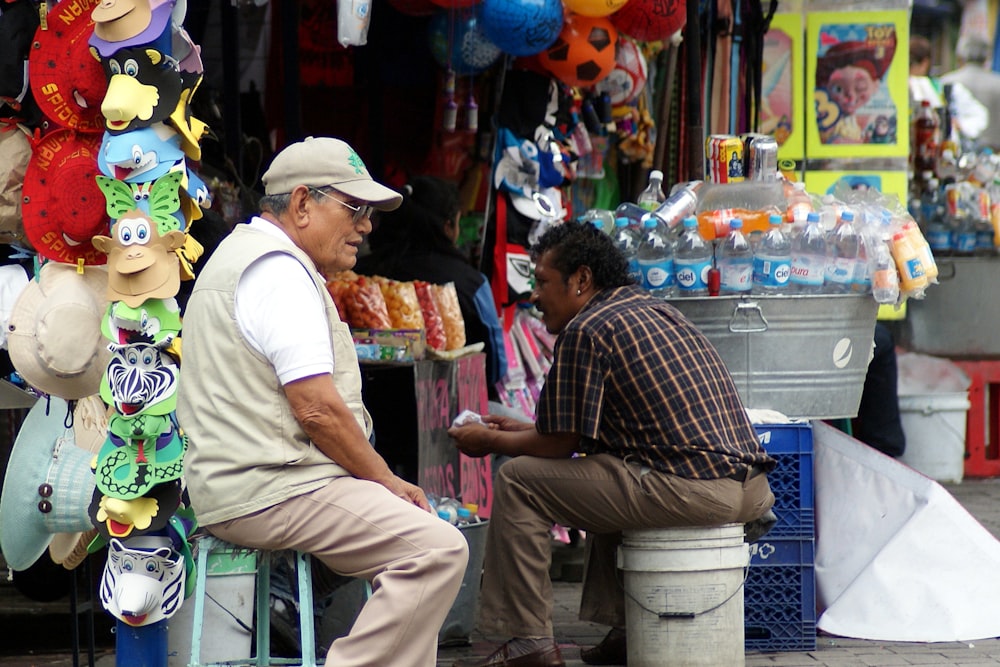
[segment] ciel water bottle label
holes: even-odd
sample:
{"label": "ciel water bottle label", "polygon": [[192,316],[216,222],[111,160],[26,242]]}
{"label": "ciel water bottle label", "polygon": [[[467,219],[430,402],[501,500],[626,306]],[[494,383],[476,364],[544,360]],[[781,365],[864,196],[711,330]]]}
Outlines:
{"label": "ciel water bottle label", "polygon": [[753,280],[755,284],[764,286],[779,287],[787,285],[789,281],[791,273],[791,262],[786,260],[758,257],[754,258]]}
{"label": "ciel water bottle label", "polygon": [[643,284],[646,289],[657,289],[671,285],[674,277],[673,264],[671,260],[652,263],[640,262],[643,274]]}
{"label": "ciel water bottle label", "polygon": [[637,284],[642,284],[643,280],[643,274],[637,259],[633,258],[628,263],[628,268],[627,268],[629,277]]}
{"label": "ciel water bottle label", "polygon": [[711,268],[711,262],[706,260],[701,262],[684,262],[680,260],[675,260],[676,276],[678,287],[682,290],[696,290],[707,289],[708,281],[708,274]]}
{"label": "ciel water bottle label", "polygon": [[748,263],[746,264],[724,264],[720,269],[720,283],[722,288],[731,291],[745,291],[751,289],[753,265]]}

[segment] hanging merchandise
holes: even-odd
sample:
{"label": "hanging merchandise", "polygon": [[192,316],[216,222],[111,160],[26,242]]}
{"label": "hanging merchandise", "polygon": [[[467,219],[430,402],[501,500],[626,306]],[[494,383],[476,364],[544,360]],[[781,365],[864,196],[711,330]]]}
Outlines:
{"label": "hanging merchandise", "polygon": [[504,52],[516,56],[528,56],[537,54],[549,47],[557,38],[563,24],[563,7],[560,0],[484,0],[482,7],[482,19],[484,32],[491,41]]}
{"label": "hanging merchandise", "polygon": [[629,0],[563,0],[563,4],[567,11],[575,13],[583,16],[594,17],[604,17],[619,11]]}
{"label": "hanging merchandise", "polygon": [[432,18],[429,24],[428,35],[431,53],[440,66],[451,69],[459,76],[479,74],[493,65],[501,57],[502,51],[485,36],[477,10],[471,10],[439,11]]}
{"label": "hanging merchandise", "polygon": [[595,91],[609,94],[613,107],[628,104],[636,100],[643,90],[646,84],[648,72],[646,59],[636,42],[631,39],[619,36],[615,58],[615,66],[611,72],[594,86]]}
{"label": "hanging merchandise", "polygon": [[656,41],[666,39],[685,26],[686,10],[683,0],[632,0],[611,15],[610,19],[620,32],[641,41]]}
{"label": "hanging merchandise", "polygon": [[367,44],[367,35],[371,19],[372,0],[337,0],[338,11],[337,28],[338,42],[343,46],[362,46]]}
{"label": "hanging merchandise", "polygon": [[608,19],[600,17],[589,17],[568,13],[565,17],[563,27],[554,43],[539,55],[539,60],[542,66],[558,79],[569,86],[588,87],[606,78],[614,68],[618,31]]}

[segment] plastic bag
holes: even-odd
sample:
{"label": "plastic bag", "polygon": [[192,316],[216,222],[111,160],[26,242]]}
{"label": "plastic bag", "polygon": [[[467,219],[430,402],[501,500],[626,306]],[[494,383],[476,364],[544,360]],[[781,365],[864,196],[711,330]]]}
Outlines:
{"label": "plastic bag", "polygon": [[458,300],[457,291],[453,282],[442,285],[432,285],[433,292],[438,311],[441,316],[447,340],[445,349],[450,351],[464,347],[466,344],[465,325]]}
{"label": "plastic bag", "polygon": [[436,350],[446,350],[447,340],[443,322],[435,301],[431,284],[423,281],[413,281],[414,287],[419,303],[425,327],[425,332],[427,345]]}
{"label": "plastic bag", "polygon": [[338,41],[343,46],[362,46],[366,44],[371,15],[372,4],[371,0],[338,0],[338,18],[337,22],[338,30]]}
{"label": "plastic bag", "polygon": [[401,282],[375,275],[372,279],[378,284],[386,303],[392,328],[403,329],[424,329],[425,325],[416,291],[412,282]]}
{"label": "plastic bag", "polygon": [[371,279],[349,271],[336,274],[327,284],[327,288],[336,304],[342,320],[353,328],[368,328],[383,329],[392,327],[385,299],[378,285]]}

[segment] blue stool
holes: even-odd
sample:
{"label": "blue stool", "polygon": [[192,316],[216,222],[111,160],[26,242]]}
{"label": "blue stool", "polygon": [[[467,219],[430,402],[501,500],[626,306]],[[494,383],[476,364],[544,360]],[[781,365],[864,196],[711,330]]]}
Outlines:
{"label": "blue stool", "polygon": [[[313,597],[311,563],[309,553],[294,552],[294,563],[297,570],[301,658],[283,658],[270,656],[270,584],[271,562],[277,552],[248,549],[231,544],[212,536],[207,536],[198,540],[198,549],[192,630],[191,655],[188,667],[227,667],[246,666],[269,667],[273,665],[294,665],[302,667],[316,667],[323,663],[316,658],[313,610]],[[255,608],[256,625],[256,657],[215,663],[201,663],[201,635],[203,629],[209,553],[220,550],[257,552]]]}

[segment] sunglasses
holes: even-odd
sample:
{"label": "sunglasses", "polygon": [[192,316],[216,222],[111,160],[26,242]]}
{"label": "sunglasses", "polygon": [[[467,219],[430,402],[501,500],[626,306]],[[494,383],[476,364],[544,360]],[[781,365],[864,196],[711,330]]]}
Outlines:
{"label": "sunglasses", "polygon": [[317,188],[309,188],[313,191],[323,196],[331,199],[349,209],[353,212],[352,221],[356,225],[363,218],[373,219],[376,211],[374,206],[369,204],[359,205],[355,205],[349,204]]}

